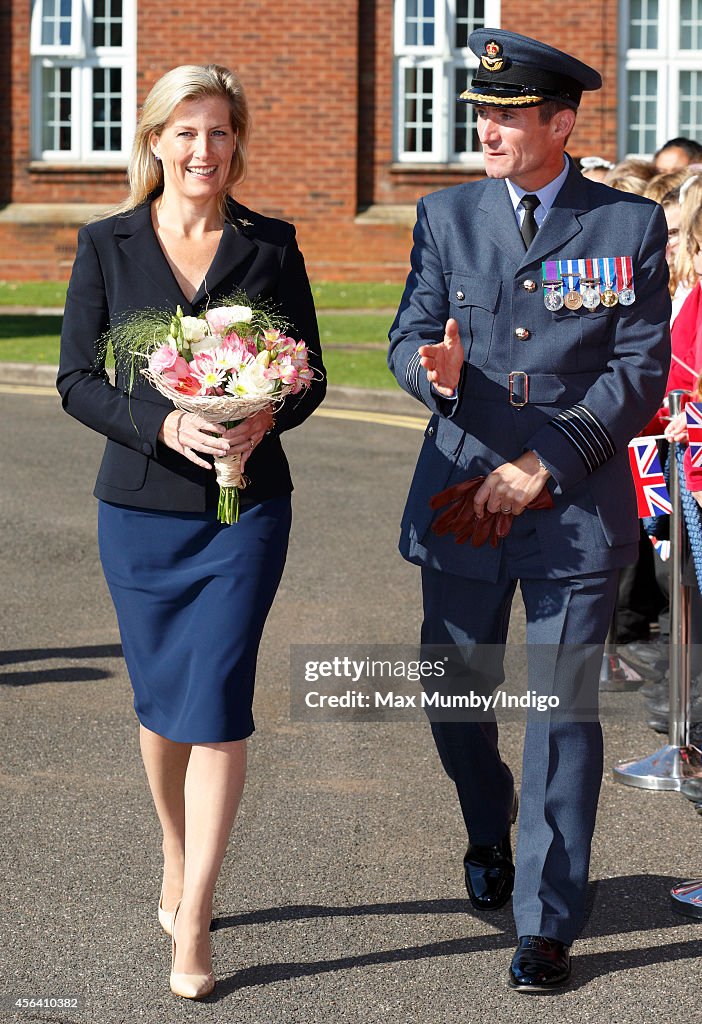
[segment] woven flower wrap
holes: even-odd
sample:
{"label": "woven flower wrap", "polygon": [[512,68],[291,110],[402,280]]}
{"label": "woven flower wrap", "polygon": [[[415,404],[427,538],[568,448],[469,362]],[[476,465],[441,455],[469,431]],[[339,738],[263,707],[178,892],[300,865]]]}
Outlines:
{"label": "woven flower wrap", "polygon": [[[184,395],[159,374],[145,368],[140,371],[153,387],[172,402],[176,408],[182,411],[197,414],[210,423],[226,423],[237,422],[254,415],[261,410],[278,408],[293,388],[284,386],[275,395],[249,396],[210,396]],[[214,456],[214,468],[220,489],[219,520],[230,524],[238,521],[238,491],[245,489],[247,481],[240,468],[240,453]]]}

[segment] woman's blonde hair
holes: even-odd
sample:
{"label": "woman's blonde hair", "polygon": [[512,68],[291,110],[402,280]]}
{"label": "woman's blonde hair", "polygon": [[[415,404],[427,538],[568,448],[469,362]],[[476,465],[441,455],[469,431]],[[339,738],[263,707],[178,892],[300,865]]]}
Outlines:
{"label": "woman's blonde hair", "polygon": [[220,196],[220,204],[223,214],[226,209],[226,200],[230,190],[245,178],[247,167],[247,149],[250,130],[250,117],[246,97],[241,82],[235,73],[220,65],[181,65],[164,74],[153,86],[144,103],[137,125],[128,168],[130,193],[127,199],[110,213],[114,214],[131,211],[145,201],[150,194],[163,185],[163,172],[161,164],[152,153],[151,138],[161,134],[180,103],[213,97],[221,97],[228,102],[231,113],[231,125],[236,135],[236,146],[225,186]]}
{"label": "woman's blonde hair", "polygon": [[644,196],[660,204],[663,204],[664,199],[676,190],[685,180],[691,173],[686,167],[672,172],[659,174],[651,179],[644,193]]}
{"label": "woman's blonde hair", "polygon": [[650,181],[657,173],[655,168],[649,161],[630,159],[619,163],[609,171],[605,179],[605,184],[621,191],[643,195]]}
{"label": "woman's blonde hair", "polygon": [[680,189],[681,216],[679,234],[679,244],[676,258],[675,273],[677,280],[684,285],[691,287],[696,283],[698,277],[694,269],[693,258],[698,246],[697,238],[702,239],[702,175],[690,175]]}

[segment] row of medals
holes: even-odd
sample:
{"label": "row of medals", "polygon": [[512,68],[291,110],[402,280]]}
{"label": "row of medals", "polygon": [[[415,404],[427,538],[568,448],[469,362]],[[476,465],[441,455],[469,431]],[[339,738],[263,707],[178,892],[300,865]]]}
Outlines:
{"label": "row of medals", "polygon": [[544,304],[549,311],[557,311],[564,306],[570,310],[577,310],[583,306],[592,311],[601,303],[605,306],[611,308],[619,303],[626,306],[633,304],[635,300],[635,294],[632,288],[627,284],[617,292],[609,284],[602,292],[597,286],[597,280],[582,280],[581,290],[572,289],[563,294],[563,281],[544,281]]}

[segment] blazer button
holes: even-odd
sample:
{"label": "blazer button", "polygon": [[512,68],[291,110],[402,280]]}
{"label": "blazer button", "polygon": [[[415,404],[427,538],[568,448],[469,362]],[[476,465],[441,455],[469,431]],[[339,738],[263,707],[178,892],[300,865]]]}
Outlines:
{"label": "blazer button", "polygon": [[530,331],[522,327],[515,328],[515,337],[519,340],[527,340],[530,336]]}
{"label": "blazer button", "polygon": [[145,455],[149,456],[153,454],[153,449],[152,445],[148,442],[144,442],[142,445],[142,451]]}
{"label": "blazer button", "polygon": [[464,292],[461,290],[457,290],[456,293],[456,299],[460,301],[464,300],[465,296]]}
{"label": "blazer button", "polygon": [[526,279],[522,284],[523,289],[528,292],[532,293],[536,290],[537,286],[535,282],[530,279]]}

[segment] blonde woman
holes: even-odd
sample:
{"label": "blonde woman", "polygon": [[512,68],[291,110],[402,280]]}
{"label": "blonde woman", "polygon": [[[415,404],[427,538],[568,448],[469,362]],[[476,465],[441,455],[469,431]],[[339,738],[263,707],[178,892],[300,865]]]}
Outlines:
{"label": "blonde woman", "polygon": [[[246,766],[246,739],[254,730],[251,708],[259,640],[284,567],[290,524],[291,479],[280,435],[305,420],[325,396],[324,376],[311,291],[292,225],[254,213],[231,198],[230,191],[244,178],[250,122],[246,99],[239,78],[221,65],[187,66],[172,69],[155,84],[146,100],[136,132],[129,170],[130,196],[112,216],[81,229],[65,312],[58,383],[65,411],[108,438],[94,493],[99,500],[99,539],[102,564],[115,606],[140,725],[141,752],[162,832],[164,871],[158,915],[164,929],[173,935],[171,989],[177,995],[199,999],[214,988],[209,935],[214,890],[243,789]],[[130,392],[119,372],[114,386],[109,383],[97,341],[111,323],[131,310],[155,307],[197,315],[240,288],[250,298],[270,299],[309,346],[317,380],[302,398],[288,399],[275,418],[265,410],[229,429],[177,410],[144,381]],[[216,522],[217,488],[211,457],[220,452],[239,452],[249,478],[238,525],[225,526]]]}

